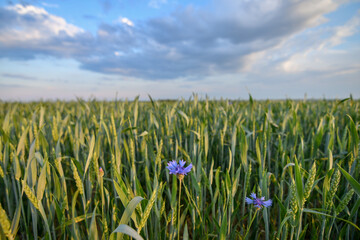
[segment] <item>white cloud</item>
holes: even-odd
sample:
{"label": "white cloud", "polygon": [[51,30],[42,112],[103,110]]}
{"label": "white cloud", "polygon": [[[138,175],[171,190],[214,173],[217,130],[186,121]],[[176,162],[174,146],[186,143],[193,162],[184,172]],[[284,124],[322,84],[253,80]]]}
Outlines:
{"label": "white cloud", "polygon": [[13,6],[7,6],[6,8],[15,12],[22,15],[28,14],[35,15],[47,14],[46,10],[42,9],[44,8],[40,8],[30,5],[25,5],[17,4]]}
{"label": "white cloud", "polygon": [[[2,18],[8,20],[7,24],[0,24],[0,57],[33,57],[39,54],[71,58],[78,61],[82,69],[108,74],[152,80],[165,80],[182,78],[197,79],[226,74],[252,74],[256,72],[274,74],[291,74],[314,71],[325,71],[336,63],[326,63],[326,59],[332,56],[340,56],[328,50],[356,32],[359,25],[359,18],[354,18],[343,26],[322,28],[321,24],[329,20],[323,16],[337,8],[338,3],[328,0],[315,1],[311,0],[296,1],[274,0],[256,0],[250,1],[214,0],[214,6],[200,7],[179,7],[169,15],[150,19],[135,26],[133,22],[124,16],[111,24],[101,23],[95,36],[74,25],[67,23],[65,19],[51,14],[39,7],[18,5],[1,9],[0,15],[9,16]],[[339,67],[338,71],[347,72]]]}
{"label": "white cloud", "polygon": [[[289,73],[317,71],[325,72],[329,71],[333,72],[334,70],[345,73],[348,72],[349,68],[357,68],[354,64],[358,64],[356,57],[357,54],[354,55],[354,51],[358,53],[360,49],[356,48],[352,51],[340,50],[335,50],[332,48],[339,45],[347,38],[357,33],[360,25],[360,19],[358,15],[353,17],[343,25],[327,29],[329,36],[319,41],[315,41],[309,46],[305,45],[295,53],[291,55],[281,63],[279,65],[279,69]],[[314,31],[305,34],[307,38],[314,39],[313,35],[320,34]],[[289,41],[296,41],[296,37],[294,39]],[[296,43],[290,44],[288,45],[291,46]]]}
{"label": "white cloud", "polygon": [[344,38],[351,36],[357,32],[359,31],[360,21],[359,13],[357,14],[359,15],[354,17],[343,26],[338,27],[335,29],[335,33],[328,42],[329,42],[331,46],[335,46],[341,44]]}
{"label": "white cloud", "polygon": [[120,17],[119,19],[119,23],[120,22],[129,26],[133,27],[134,25],[134,23],[132,21],[125,17]]}
{"label": "white cloud", "polygon": [[6,7],[7,13],[11,19],[8,19],[7,26],[0,31],[0,42],[6,46],[14,46],[25,43],[30,45],[36,42],[43,42],[55,37],[62,36],[74,37],[76,35],[84,32],[84,30],[74,25],[67,23],[65,19],[48,13],[45,9],[29,5],[22,5],[18,4],[16,5]]}

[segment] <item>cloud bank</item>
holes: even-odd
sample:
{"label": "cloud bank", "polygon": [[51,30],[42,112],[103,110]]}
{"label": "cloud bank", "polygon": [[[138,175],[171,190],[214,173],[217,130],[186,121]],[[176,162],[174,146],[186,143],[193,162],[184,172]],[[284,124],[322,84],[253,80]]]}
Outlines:
{"label": "cloud bank", "polygon": [[[356,71],[359,66],[350,62],[348,66],[338,65],[337,57],[348,53],[327,50],[340,44],[343,39],[358,32],[359,17],[355,16],[343,26],[310,31],[328,20],[323,16],[337,9],[340,3],[329,0],[306,0],[302,1],[292,0],[256,0],[250,1],[214,0],[209,6],[200,8],[193,6],[179,7],[169,15],[135,23],[122,15],[115,23],[101,23],[95,35],[69,23],[63,18],[50,14],[41,7],[17,5],[0,8],[0,58],[17,59],[33,59],[40,55],[46,55],[62,58],[71,58],[79,62],[82,69],[107,74],[139,78],[147,80],[164,80],[184,78],[189,80],[224,74],[233,74],[253,71],[261,67],[261,71],[288,73],[326,71],[334,65],[337,66],[338,71]],[[167,1],[152,1],[154,8]],[[317,57],[314,65],[310,60]],[[325,65],[326,59],[331,59]]]}

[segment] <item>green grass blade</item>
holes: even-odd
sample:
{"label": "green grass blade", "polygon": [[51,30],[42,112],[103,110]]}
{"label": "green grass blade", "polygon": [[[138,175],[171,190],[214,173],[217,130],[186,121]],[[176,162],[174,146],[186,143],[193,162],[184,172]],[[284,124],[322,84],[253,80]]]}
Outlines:
{"label": "green grass blade", "polygon": [[48,165],[48,162],[46,162],[43,167],[40,173],[40,175],[37,182],[37,193],[36,195],[38,200],[40,201],[42,200],[46,185],[46,177]]}
{"label": "green grass blade", "polygon": [[90,160],[92,159],[95,143],[95,138],[94,134],[91,138],[90,143],[89,152],[86,163],[84,171],[83,178],[84,180],[87,171],[90,164]]}
{"label": "green grass blade", "polygon": [[143,240],[143,239],[134,229],[129,226],[124,224],[120,224],[113,232],[112,234],[115,233],[122,233],[128,235],[133,238],[137,240]]}
{"label": "green grass blade", "polygon": [[295,164],[295,181],[297,192],[297,199],[299,204],[299,208],[302,208],[303,204],[303,183],[300,171],[300,168],[298,164],[297,158],[296,157],[294,158]]}
{"label": "green grass blade", "polygon": [[96,205],[92,214],[92,215],[90,227],[90,240],[95,240],[99,239],[98,236],[97,226],[96,221],[96,213],[95,215],[97,207]]}
{"label": "green grass blade", "polygon": [[19,226],[21,214],[22,205],[22,201],[20,201],[20,202],[16,209],[14,216],[12,220],[11,229],[11,234],[12,236],[16,236]]}
{"label": "green grass blade", "polygon": [[137,206],[144,198],[138,196],[134,198],[133,198],[129,203],[125,209],[121,219],[120,222],[120,224],[127,224],[129,221],[134,212],[134,211]]}
{"label": "green grass blade", "polygon": [[347,223],[354,227],[359,231],[360,231],[360,228],[355,224],[354,223],[342,218],[335,217],[331,215],[324,213],[320,212],[310,209],[305,208],[304,207],[303,212],[315,214],[322,215],[327,217],[334,218],[338,219]]}
{"label": "green grass blade", "polygon": [[339,169],[342,173],[349,183],[354,189],[355,191],[358,195],[360,198],[360,186],[359,182],[358,182],[348,173],[342,168],[341,168],[339,164],[337,164]]}
{"label": "green grass blade", "polygon": [[224,212],[224,216],[223,214],[220,230],[220,234],[219,238],[220,240],[224,240],[226,239],[227,227],[227,210],[225,210]]}
{"label": "green grass blade", "polygon": [[51,233],[50,228],[48,224],[48,221],[47,216],[45,212],[42,204],[40,200],[39,203],[39,210],[44,222],[46,230],[47,230],[48,234],[48,236],[47,236],[50,240],[52,239],[51,237]]}

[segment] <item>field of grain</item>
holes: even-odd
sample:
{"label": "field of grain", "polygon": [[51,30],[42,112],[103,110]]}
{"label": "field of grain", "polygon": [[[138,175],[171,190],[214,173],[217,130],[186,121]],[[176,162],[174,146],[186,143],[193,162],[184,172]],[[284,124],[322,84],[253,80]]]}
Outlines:
{"label": "field of grain", "polygon": [[[360,234],[359,223],[360,189],[359,180],[360,170],[359,143],[360,121],[360,101],[351,99],[337,100],[310,100],[255,101],[251,98],[247,101],[239,101],[199,99],[194,95],[191,99],[175,101],[116,101],[108,102],[94,101],[17,103],[0,102],[0,239],[130,239],[129,234],[135,239],[347,239],[357,239]],[[169,161],[182,159],[193,166],[190,173],[185,176],[180,186],[176,175],[170,175],[166,165]],[[259,208],[244,201],[252,192],[272,201],[272,206]]]}

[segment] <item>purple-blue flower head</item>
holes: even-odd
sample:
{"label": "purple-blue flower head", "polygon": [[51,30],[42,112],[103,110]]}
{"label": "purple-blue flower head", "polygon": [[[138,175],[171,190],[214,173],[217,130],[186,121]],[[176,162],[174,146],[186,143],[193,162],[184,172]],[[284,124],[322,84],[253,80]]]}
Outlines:
{"label": "purple-blue flower head", "polygon": [[179,177],[181,175],[186,175],[190,172],[192,168],[192,164],[191,163],[186,167],[184,167],[186,162],[184,160],[180,160],[178,164],[176,160],[175,160],[168,162],[168,164],[167,169],[169,170],[169,174],[175,174]]}
{"label": "purple-blue flower head", "polygon": [[272,204],[272,200],[270,199],[266,201],[264,197],[258,198],[257,197],[255,193],[251,193],[250,198],[246,197],[245,200],[247,204],[253,204],[258,208],[266,207],[266,208],[271,206]]}

